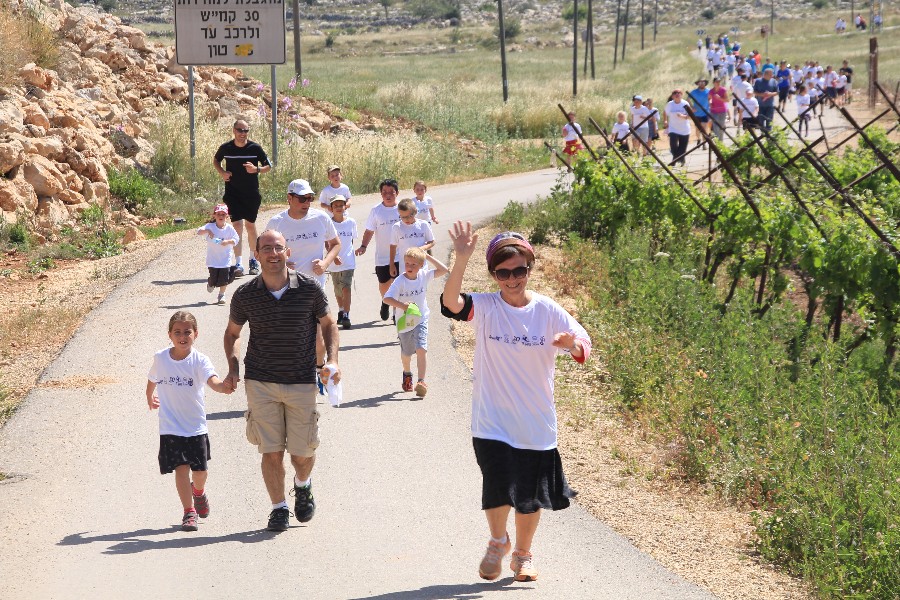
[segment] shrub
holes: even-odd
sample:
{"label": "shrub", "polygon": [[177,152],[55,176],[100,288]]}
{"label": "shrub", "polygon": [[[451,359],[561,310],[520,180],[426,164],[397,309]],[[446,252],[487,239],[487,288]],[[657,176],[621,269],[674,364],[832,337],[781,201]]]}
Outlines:
{"label": "shrub", "polygon": [[[569,22],[573,21],[574,11],[574,4],[569,4],[564,7],[562,13],[562,19]],[[587,7],[585,3],[579,3],[578,10],[578,17],[579,21],[586,19],[587,15]]]}
{"label": "shrub", "polygon": [[829,7],[831,3],[830,0],[812,0],[812,6],[817,9],[821,9]]}
{"label": "shrub", "polygon": [[410,9],[413,14],[424,19],[459,19],[461,15],[459,4],[450,0],[413,0],[410,5]]}
{"label": "shrub", "polygon": [[108,172],[108,178],[111,194],[121,199],[125,207],[132,211],[142,209],[158,192],[157,184],[133,168],[129,168],[122,172],[112,168]]}
{"label": "shrub", "polygon": [[714,18],[715,16],[715,11],[711,8],[705,8],[701,13],[701,17],[706,18],[704,19],[710,20]]}
{"label": "shrub", "polygon": [[330,31],[327,35],[325,39],[325,48],[333,48],[336,38],[338,34],[334,31]]}
{"label": "shrub", "polygon": [[57,35],[42,22],[39,5],[19,11],[13,10],[9,2],[1,2],[0,7],[0,47],[4,48],[4,58],[0,63],[0,85],[18,82],[18,70],[27,63],[32,62],[44,68],[53,69],[58,68],[59,52]]}
{"label": "shrub", "polygon": [[117,0],[99,0],[98,4],[105,12],[110,13],[117,8],[118,4]]}
{"label": "shrub", "polygon": [[[508,18],[504,20],[504,29],[505,39],[510,40],[516,38],[521,34],[522,28],[520,19]],[[494,29],[494,34],[498,39],[500,36],[499,22]]]}

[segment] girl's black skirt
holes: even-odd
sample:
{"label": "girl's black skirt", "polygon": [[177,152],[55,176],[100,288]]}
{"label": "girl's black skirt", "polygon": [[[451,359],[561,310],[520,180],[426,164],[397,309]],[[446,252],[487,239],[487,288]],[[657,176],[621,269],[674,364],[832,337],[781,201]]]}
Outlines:
{"label": "girl's black skirt", "polygon": [[160,444],[158,457],[161,475],[174,472],[176,467],[189,464],[191,471],[207,471],[207,461],[211,459],[210,445],[207,434],[186,437],[174,435],[164,434],[160,436]]}
{"label": "girl's black skirt", "polygon": [[472,438],[475,455],[483,476],[482,505],[483,510],[509,505],[517,512],[527,514],[536,512],[540,509],[559,510],[567,508],[570,504],[569,500],[578,494],[570,488],[563,472],[560,455],[556,448],[542,451],[518,449],[500,441],[477,438]]}

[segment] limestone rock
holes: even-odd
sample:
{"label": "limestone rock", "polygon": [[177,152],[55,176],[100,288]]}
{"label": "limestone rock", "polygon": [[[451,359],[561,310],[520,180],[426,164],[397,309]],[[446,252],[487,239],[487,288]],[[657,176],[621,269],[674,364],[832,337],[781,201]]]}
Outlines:
{"label": "limestone rock", "polygon": [[8,99],[0,101],[0,134],[9,132],[24,133],[24,113],[17,102],[13,100]]}
{"label": "limestone rock", "polygon": [[23,122],[26,124],[42,127],[45,131],[50,128],[50,122],[43,110],[36,103],[28,103],[23,109]]}
{"label": "limestone rock", "polygon": [[129,226],[126,230],[122,241],[123,245],[127,245],[137,241],[141,241],[146,239],[146,236],[141,232],[139,228],[135,226]]}
{"label": "limestone rock", "polygon": [[70,217],[69,212],[62,201],[56,198],[39,196],[37,211],[37,223],[40,228],[50,230],[69,221]]}
{"label": "limestone rock", "polygon": [[8,142],[0,142],[0,175],[5,177],[8,172],[24,163],[25,159],[25,153],[21,143],[13,140]]}
{"label": "limestone rock", "polygon": [[186,82],[179,78],[172,76],[167,76],[164,80],[157,83],[155,87],[156,93],[166,100],[178,102],[185,101],[188,97],[188,87]]}
{"label": "limestone rock", "polygon": [[65,180],[54,162],[40,155],[36,154],[34,155],[29,155],[24,167],[23,172],[24,179],[33,187],[38,196],[55,196],[63,190],[67,188]]}
{"label": "limestone rock", "polygon": [[28,84],[47,91],[51,90],[55,85],[57,79],[57,75],[55,71],[44,69],[38,66],[34,63],[28,63],[18,71],[19,76]]}

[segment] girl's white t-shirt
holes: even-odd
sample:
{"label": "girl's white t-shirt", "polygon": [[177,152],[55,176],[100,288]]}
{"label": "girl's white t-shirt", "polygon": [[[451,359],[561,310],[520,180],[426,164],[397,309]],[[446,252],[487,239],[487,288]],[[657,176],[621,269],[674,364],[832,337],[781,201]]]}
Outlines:
{"label": "girl's white t-shirt", "polygon": [[580,125],[576,123],[574,124],[568,123],[563,126],[564,137],[564,141],[568,142],[575,141],[579,139],[578,134],[582,132]]}
{"label": "girl's white t-shirt", "polygon": [[337,256],[341,259],[341,265],[337,265],[335,261],[328,267],[328,272],[338,272],[355,269],[355,251],[353,241],[358,238],[358,233],[356,221],[353,218],[345,217],[342,222],[332,221],[341,244],[341,248]]}
{"label": "girl's white t-shirt", "polygon": [[429,223],[417,218],[413,224],[407,224],[400,221],[393,224],[391,232],[391,245],[396,245],[395,260],[399,263],[402,270],[404,253],[409,248],[422,246],[427,243],[434,241],[433,232]]}
{"label": "girl's white t-shirt", "polygon": [[265,229],[281,232],[291,253],[287,260],[294,263],[294,269],[315,279],[324,287],[325,275],[318,275],[313,272],[312,262],[323,258],[325,254],[325,243],[336,238],[337,234],[333,221],[329,215],[323,211],[311,208],[303,219],[295,219],[289,216],[288,211],[283,211],[271,219]]}
{"label": "girl's white t-shirt", "polygon": [[217,374],[209,358],[193,348],[188,356],[181,360],[173,360],[170,355],[170,348],[165,348],[154,355],[153,363],[148,374],[148,379],[157,384],[156,392],[159,398],[159,435],[172,435],[189,437],[208,433],[204,400],[205,396],[205,387],[209,378]]}
{"label": "girl's white t-shirt", "polygon": [[676,115],[688,115],[685,108],[686,104],[684,101],[677,103],[673,101],[669,101],[666,105],[664,110],[667,116],[668,128],[669,133],[680,135],[690,135],[691,131],[690,118],[685,119]]}
{"label": "girl's white t-shirt", "polygon": [[[422,268],[418,271],[416,279],[409,279],[404,273],[400,273],[391,284],[385,296],[404,303],[416,303],[422,315],[421,322],[427,322],[429,315],[429,309],[427,301],[427,286],[434,278],[435,270]],[[393,311],[397,321],[404,312],[394,306]]]}
{"label": "girl's white t-shirt", "polygon": [[548,450],[557,447],[557,424],[554,397],[555,357],[562,351],[552,345],[555,334],[571,331],[589,353],[591,340],[583,327],[552,299],[534,292],[528,305],[519,308],[508,305],[498,293],[472,293],[474,315],[472,321],[476,329],[471,427],[473,437],[501,441],[519,449]]}
{"label": "girl's white t-shirt", "polygon": [[416,197],[413,198],[417,209],[417,213],[416,217],[430,224],[432,223],[430,209],[433,205],[433,201],[431,197],[427,195],[425,195],[423,200],[420,200]]}
{"label": "girl's white t-shirt", "polygon": [[809,108],[810,104],[810,97],[808,94],[796,95],[796,102],[798,115],[802,115]]}
{"label": "girl's white t-shirt", "polygon": [[389,262],[392,226],[400,220],[397,206],[387,207],[381,202],[372,208],[365,224],[365,229],[374,232],[374,242],[376,246],[375,261],[375,266],[387,266]]}
{"label": "girl's white t-shirt", "polygon": [[612,130],[613,136],[616,141],[620,140],[626,136],[630,131],[628,123],[619,123],[617,122],[613,125]]}
{"label": "girl's white t-shirt", "polygon": [[752,119],[759,113],[759,101],[754,97],[753,97],[743,99],[743,105],[739,104],[741,108],[742,118],[745,119]]}
{"label": "girl's white t-shirt", "polygon": [[[226,223],[224,228],[219,228],[215,222],[206,224],[200,228],[212,232],[213,238],[207,237],[207,246],[206,263],[207,267],[218,268],[228,268],[234,263],[234,250],[235,246],[231,244],[222,245],[221,241],[233,240],[236,245],[240,240],[236,231],[230,223]],[[216,238],[220,240],[220,243],[215,242]]]}

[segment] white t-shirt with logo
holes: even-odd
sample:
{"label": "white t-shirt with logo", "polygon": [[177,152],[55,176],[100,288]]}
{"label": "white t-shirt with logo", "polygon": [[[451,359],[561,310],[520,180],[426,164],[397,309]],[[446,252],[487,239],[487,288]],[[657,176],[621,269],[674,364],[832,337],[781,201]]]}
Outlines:
{"label": "white t-shirt with logo", "polygon": [[431,197],[427,195],[425,195],[423,200],[420,201],[417,196],[413,198],[417,209],[417,213],[416,217],[430,224],[432,223],[430,210],[433,205],[433,201]]}
{"label": "white t-shirt with logo", "polygon": [[563,128],[564,137],[564,141],[569,142],[575,141],[579,139],[578,134],[583,132],[580,125],[576,123],[574,124],[570,122],[565,124]]}
{"label": "white t-shirt with logo", "polygon": [[375,266],[387,266],[389,262],[392,226],[400,220],[397,206],[387,207],[381,202],[372,208],[366,222],[365,229],[374,232],[374,240],[376,245]]}
{"label": "white t-shirt with logo", "polygon": [[626,123],[622,123],[616,122],[612,128],[613,139],[616,141],[620,141],[627,135],[630,133],[629,125]]}
{"label": "white t-shirt with logo", "polygon": [[338,188],[335,188],[329,184],[322,189],[320,193],[319,200],[320,204],[330,205],[333,197],[337,195],[342,195],[349,201],[351,197],[351,193],[347,185],[342,183]]}
{"label": "white t-shirt with logo", "polygon": [[690,135],[691,131],[690,118],[685,119],[676,115],[687,115],[686,104],[684,101],[677,103],[673,101],[669,101],[666,105],[664,110],[667,116],[668,130],[669,133],[680,135]]}
{"label": "white t-shirt with logo", "polygon": [[407,224],[399,221],[392,226],[391,237],[391,245],[396,245],[395,260],[400,263],[401,269],[403,264],[403,258],[406,250],[412,247],[419,247],[434,240],[433,232],[429,223],[417,218],[413,224]]}
{"label": "white t-shirt with logo", "polygon": [[[435,270],[422,268],[418,271],[416,279],[409,279],[404,273],[400,273],[391,284],[385,296],[404,303],[415,303],[421,311],[421,323],[427,322],[429,311],[427,300],[427,286],[434,278]],[[403,312],[398,308],[393,308],[395,317],[399,320]]]}
{"label": "white t-shirt with logo", "polygon": [[355,251],[353,241],[358,238],[358,233],[356,221],[353,218],[345,217],[342,222],[332,221],[341,244],[341,248],[337,256],[341,259],[342,265],[337,265],[335,261],[328,267],[328,272],[338,272],[355,269]]}
{"label": "white t-shirt with logo", "polygon": [[[234,251],[235,245],[231,244],[222,245],[221,241],[233,240],[236,245],[240,240],[236,231],[230,223],[226,223],[224,228],[219,228],[215,222],[205,224],[200,228],[211,232],[213,236],[212,238],[207,237],[207,243],[206,266],[214,268],[229,268],[234,262]],[[216,243],[217,238],[220,243]]]}
{"label": "white t-shirt with logo", "polygon": [[630,110],[632,117],[632,126],[636,129],[642,129],[649,128],[649,120],[645,122],[638,128],[639,123],[651,114],[650,109],[645,106],[635,107],[633,104],[630,108]]}
{"label": "white t-shirt with logo", "polygon": [[156,353],[147,377],[150,381],[157,384],[156,392],[159,399],[159,435],[172,435],[188,437],[204,434],[208,432],[204,399],[205,395],[205,387],[209,378],[217,374],[209,358],[193,348],[188,356],[181,360],[173,360],[170,355],[170,347]]}
{"label": "white t-shirt with logo", "polygon": [[290,256],[287,260],[294,263],[294,269],[316,279],[323,287],[325,283],[325,275],[316,275],[313,270],[312,262],[325,256],[325,243],[336,238],[337,234],[333,221],[329,215],[323,211],[311,208],[305,217],[298,219],[290,217],[287,210],[280,213],[271,219],[266,226],[266,230],[278,231],[284,236],[287,246],[290,250]]}
{"label": "white t-shirt with logo", "polygon": [[549,450],[557,447],[557,424],[554,397],[555,357],[563,351],[551,345],[557,333],[571,332],[581,341],[587,355],[590,350],[590,338],[582,326],[557,303],[548,297],[532,292],[531,303],[521,308],[508,305],[498,293],[472,293],[476,337],[473,378],[472,435],[478,438],[502,441],[516,448],[534,450]]}

